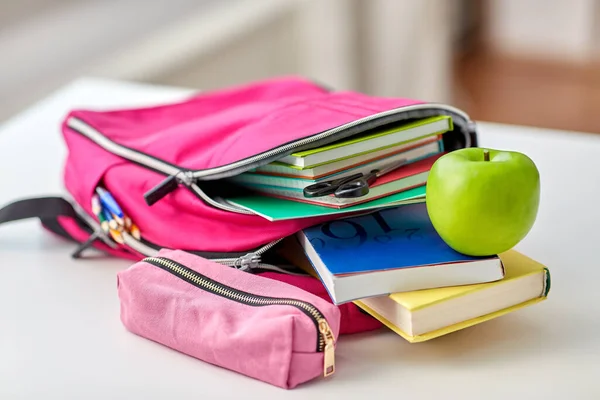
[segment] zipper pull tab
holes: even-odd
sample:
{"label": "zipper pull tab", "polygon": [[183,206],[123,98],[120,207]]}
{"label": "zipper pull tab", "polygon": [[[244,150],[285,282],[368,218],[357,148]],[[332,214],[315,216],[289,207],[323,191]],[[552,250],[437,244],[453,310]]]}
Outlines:
{"label": "zipper pull tab", "polygon": [[324,378],[334,374],[335,370],[335,354],[334,337],[330,327],[325,319],[320,319],[318,325],[319,323],[319,330],[323,338],[325,344],[324,351]]}
{"label": "zipper pull tab", "polygon": [[169,176],[169,177],[144,194],[144,198],[147,204],[147,205],[151,206],[163,198],[170,193],[177,189],[178,185],[181,183],[186,185],[190,185],[193,179],[183,171],[177,174]]}
{"label": "zipper pull tab", "polygon": [[254,268],[258,267],[261,260],[260,256],[255,253],[249,253],[245,255],[238,258],[234,263],[234,267],[242,271],[246,272]]}

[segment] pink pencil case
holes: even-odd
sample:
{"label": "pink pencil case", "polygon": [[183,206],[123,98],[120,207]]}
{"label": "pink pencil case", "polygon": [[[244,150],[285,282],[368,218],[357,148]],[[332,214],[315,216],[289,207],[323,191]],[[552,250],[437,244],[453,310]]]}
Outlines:
{"label": "pink pencil case", "polygon": [[133,333],[204,361],[283,388],[289,389],[320,376],[331,376],[335,371],[335,344],[339,335],[340,313],[338,308],[317,296],[285,283],[246,273],[179,250],[161,250],[156,257],[145,258],[118,274],[118,291],[121,307],[121,319],[126,328]]}

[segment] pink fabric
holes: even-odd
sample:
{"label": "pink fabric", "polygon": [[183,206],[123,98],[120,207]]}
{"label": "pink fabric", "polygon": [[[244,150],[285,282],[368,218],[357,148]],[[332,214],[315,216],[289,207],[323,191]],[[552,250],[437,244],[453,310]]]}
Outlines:
{"label": "pink fabric", "polygon": [[[143,262],[138,262],[126,270],[118,273],[118,291],[121,307],[121,320],[129,331],[209,363],[214,364],[283,388],[292,388],[304,382],[317,378],[323,374],[323,353],[316,351],[318,332],[312,320],[304,313],[292,306],[269,306],[255,307],[242,304],[207,292],[156,266]],[[339,334],[339,324],[340,314],[338,308],[318,297],[291,285],[242,272],[181,251],[162,250],[159,255],[176,261],[216,281],[246,292],[264,296],[296,299],[306,301],[317,307],[327,320],[336,339]]]}
{"label": "pink fabric", "polygon": [[[377,320],[363,312],[354,303],[347,303],[337,306],[340,313],[340,335],[352,334],[379,329],[383,325]],[[330,303],[333,303],[326,289],[320,280],[309,276],[299,276],[282,273],[272,272],[262,272],[259,276],[270,279],[283,282],[287,284],[295,286],[307,292],[317,296]],[[89,234],[80,228],[77,223],[70,218],[66,217],[59,217],[58,221],[61,225],[76,241],[83,242],[88,239]],[[99,242],[96,247],[101,250],[113,256],[138,261],[144,258],[144,256],[131,250],[117,249],[113,249]]]}
{"label": "pink fabric", "polygon": [[[381,328],[382,324],[377,320],[365,313],[353,303],[347,303],[337,306],[340,313],[340,335],[351,334],[375,330]],[[332,304],[332,302],[325,287],[320,280],[309,276],[299,276],[273,272],[264,272],[259,275],[266,278],[283,282],[287,284],[295,286],[307,292],[317,296]],[[61,217],[58,220],[62,227],[76,240],[83,243],[90,235],[81,229],[71,218]],[[144,258],[144,256],[131,250],[117,249],[113,249],[103,244],[99,243],[95,247],[113,256],[138,261]]]}
{"label": "pink fabric", "polygon": [[[339,308],[341,317],[340,322],[340,335],[344,335],[376,330],[383,326],[381,323],[370,315],[362,312],[360,308],[353,303],[349,302],[336,306]],[[333,303],[325,287],[320,280],[311,276],[299,276],[273,272],[260,273],[261,277],[267,278],[283,282],[300,288],[321,298],[330,303]]]}
{"label": "pink fabric", "polygon": [[[282,78],[257,82],[249,85],[203,93],[178,103],[139,109],[106,111],[74,110],[68,115],[80,118],[113,141],[185,168],[194,169],[206,169],[229,164],[296,140],[384,111],[421,102],[409,99],[373,97],[353,92],[328,92],[315,84],[299,78]],[[205,203],[189,190],[181,187],[150,207],[145,204],[143,194],[164,180],[164,176],[111,154],[63,124],[63,132],[69,151],[64,174],[66,187],[78,204],[91,215],[91,197],[96,186],[101,183],[115,196],[125,211],[139,227],[145,239],[164,247],[182,249],[221,252],[244,251],[292,234],[306,227],[325,221],[332,217],[324,217],[271,222],[259,216],[240,214],[217,209]]]}

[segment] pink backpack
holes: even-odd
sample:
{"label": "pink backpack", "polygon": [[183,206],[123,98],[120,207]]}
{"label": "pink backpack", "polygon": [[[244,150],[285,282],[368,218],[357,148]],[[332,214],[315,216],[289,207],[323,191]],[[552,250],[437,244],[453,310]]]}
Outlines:
{"label": "pink backpack", "polygon": [[[310,218],[273,222],[227,203],[224,199],[234,188],[223,179],[269,163],[298,150],[332,142],[381,126],[427,116],[448,115],[452,117],[454,130],[443,135],[445,151],[477,145],[475,125],[464,112],[451,106],[408,99],[376,97],[349,91],[332,91],[307,80],[293,77],[266,80],[245,85],[199,94],[180,102],[144,108],[111,110],[73,110],[65,117],[62,129],[68,152],[63,180],[72,199],[44,197],[20,200],[0,209],[0,223],[38,216],[46,229],[82,244],[73,255],[79,258],[85,248],[91,246],[117,256],[136,260],[155,255],[162,248],[184,250],[217,262],[244,270],[279,270],[268,264],[271,249],[281,240],[304,228],[334,217]],[[141,230],[141,240],[123,233],[124,244],[116,243],[103,233],[92,211],[92,197],[98,184],[107,189]]]}

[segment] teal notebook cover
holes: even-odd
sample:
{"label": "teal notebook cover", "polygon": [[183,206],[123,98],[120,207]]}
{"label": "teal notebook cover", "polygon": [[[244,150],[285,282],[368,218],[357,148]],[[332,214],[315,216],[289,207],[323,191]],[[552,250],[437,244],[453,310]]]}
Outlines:
{"label": "teal notebook cover", "polygon": [[388,207],[405,203],[425,202],[425,185],[402,192],[398,193],[375,200],[352,206],[341,209],[332,208],[300,202],[272,197],[256,195],[252,195],[228,198],[226,200],[230,203],[248,210],[251,210],[267,219],[272,221],[323,216],[335,214],[345,214],[378,208]]}

